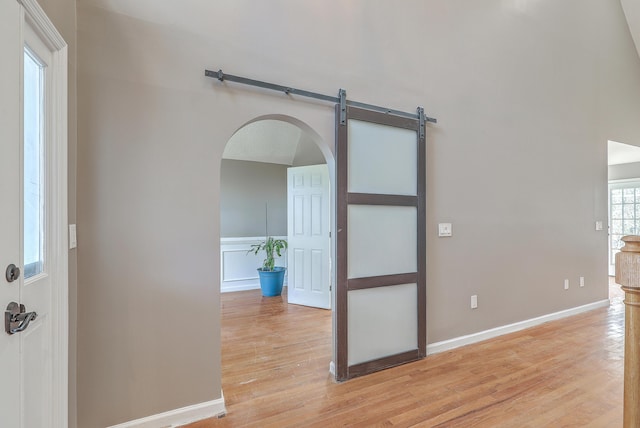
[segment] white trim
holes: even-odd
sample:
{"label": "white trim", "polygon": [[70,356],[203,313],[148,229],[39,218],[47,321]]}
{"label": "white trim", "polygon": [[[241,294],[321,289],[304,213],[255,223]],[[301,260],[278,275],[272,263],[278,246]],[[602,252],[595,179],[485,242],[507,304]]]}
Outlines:
{"label": "white trim", "polygon": [[471,334],[427,345],[427,355],[435,354],[500,336],[532,327],[551,321],[560,319],[596,309],[610,306],[609,300],[605,299],[600,301],[569,309],[518,322]]}
{"label": "white trim", "polygon": [[176,427],[212,417],[223,417],[226,413],[224,397],[221,390],[221,398],[207,402],[197,404],[142,418],[108,427],[109,428],[147,428],[170,427]]}
{"label": "white trim", "polygon": [[56,285],[52,295],[53,351],[53,383],[54,387],[53,400],[53,420],[61,427],[68,427],[68,378],[69,316],[68,251],[68,183],[67,96],[68,92],[67,83],[67,50],[66,46],[53,55],[53,66],[57,72],[52,83],[53,89],[53,123],[52,135],[54,142],[54,149],[51,153],[53,162],[58,173],[52,185],[53,194],[55,198],[55,227],[52,231],[55,235],[55,245],[56,259],[54,278]]}
{"label": "white trim", "polygon": [[29,20],[30,24],[40,32],[40,35],[49,46],[52,51],[60,51],[67,47],[67,44],[45,13],[36,0],[17,0],[24,8],[26,16]]}
{"label": "white trim", "polygon": [[608,180],[608,185],[611,187],[615,188],[620,187],[624,187],[625,184],[633,184],[640,183],[640,177],[635,178],[618,179],[614,180]]}
{"label": "white trim", "polygon": [[[220,244],[223,245],[246,244],[252,244],[256,242],[260,242],[265,241],[265,236],[259,236],[255,237],[220,237]],[[278,239],[286,239],[288,236],[273,236],[273,238]]]}
{"label": "white trim", "polygon": [[67,44],[39,5],[36,0],[18,0],[24,9],[24,18],[51,50],[52,62],[49,66],[52,78],[50,82],[51,88],[50,113],[47,134],[50,144],[48,154],[50,158],[49,165],[55,173],[50,176],[50,190],[49,203],[52,229],[50,234],[52,254],[50,267],[52,292],[51,307],[52,339],[52,388],[51,419],[53,427],[68,427],[68,345],[69,341],[68,272],[68,237],[67,233],[68,213],[68,150],[67,107],[68,86],[67,61],[68,57]]}

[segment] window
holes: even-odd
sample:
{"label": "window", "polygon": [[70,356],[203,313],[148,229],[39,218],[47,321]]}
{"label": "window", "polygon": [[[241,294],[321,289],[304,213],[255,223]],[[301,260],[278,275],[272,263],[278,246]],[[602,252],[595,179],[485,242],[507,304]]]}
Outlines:
{"label": "window", "polygon": [[624,235],[640,234],[640,182],[632,182],[614,183],[609,185],[609,253],[610,259],[609,263],[612,268],[615,264],[615,255],[624,244],[621,240]]}
{"label": "window", "polygon": [[43,112],[44,102],[44,67],[35,55],[26,47],[24,53],[24,109],[23,124],[24,128],[23,177],[24,195],[23,210],[24,244],[24,278],[27,279],[43,272],[44,266],[44,200],[45,196],[43,182],[44,173],[43,168],[44,149],[43,145],[44,137],[44,116]]}

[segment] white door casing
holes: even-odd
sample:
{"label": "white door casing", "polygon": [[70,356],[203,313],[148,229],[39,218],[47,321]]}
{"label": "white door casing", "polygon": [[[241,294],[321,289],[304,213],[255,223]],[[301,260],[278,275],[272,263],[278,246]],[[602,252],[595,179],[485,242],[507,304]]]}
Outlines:
{"label": "white door casing", "polygon": [[288,214],[288,303],[327,309],[331,309],[331,275],[330,258],[331,248],[330,225],[330,187],[328,166],[324,164],[308,166],[288,168],[287,186]]}
{"label": "white door casing", "polygon": [[[25,305],[27,312],[35,311],[39,315],[24,331],[10,335],[5,332],[4,321],[0,335],[0,369],[2,384],[0,395],[0,426],[15,427],[64,427],[68,425],[68,268],[67,207],[67,59],[66,44],[35,0],[3,0],[0,9],[0,34],[3,58],[0,86],[0,190],[3,200],[0,211],[0,224],[2,228],[0,243],[0,309],[3,313],[10,301]],[[24,163],[25,113],[23,75],[26,49],[38,65],[42,88],[40,109],[41,137],[40,161],[41,205],[42,249],[43,259],[42,271],[25,280],[24,239]],[[21,269],[20,278],[10,283],[5,278],[5,269],[11,262]]]}

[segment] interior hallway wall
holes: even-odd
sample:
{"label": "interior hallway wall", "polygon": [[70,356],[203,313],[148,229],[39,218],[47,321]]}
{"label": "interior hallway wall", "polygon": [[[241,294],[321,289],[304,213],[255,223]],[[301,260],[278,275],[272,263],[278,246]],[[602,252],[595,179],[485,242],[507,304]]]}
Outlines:
{"label": "interior hallway wall", "polygon": [[[80,238],[78,276],[78,425],[86,428],[105,426],[219,398],[221,387],[219,310],[220,160],[224,146],[236,129],[260,115],[279,114],[297,118],[321,135],[325,154],[334,148],[333,108],[321,103],[204,78],[205,67],[329,94],[345,88],[350,99],[412,111],[419,104],[440,121],[427,130],[427,269],[428,343],[436,342],[607,299],[607,235],[594,229],[594,222],[607,219],[607,139],[640,145],[640,62],[618,0],[502,0],[312,1],[272,0],[263,2],[236,0],[171,2],[114,0],[80,0],[78,6],[79,70],[78,221]],[[452,238],[437,238],[437,222],[453,222]],[[479,309],[469,309],[469,296],[478,294]],[[576,287],[578,276],[586,277],[586,287]],[[571,280],[570,290],[562,289],[565,277]],[[188,335],[180,321],[189,318]]]}
{"label": "interior hallway wall", "polygon": [[287,236],[287,166],[283,165],[223,159],[221,163],[220,206],[220,237],[260,237],[266,235],[265,212],[265,205],[268,205],[268,234],[272,236]]}

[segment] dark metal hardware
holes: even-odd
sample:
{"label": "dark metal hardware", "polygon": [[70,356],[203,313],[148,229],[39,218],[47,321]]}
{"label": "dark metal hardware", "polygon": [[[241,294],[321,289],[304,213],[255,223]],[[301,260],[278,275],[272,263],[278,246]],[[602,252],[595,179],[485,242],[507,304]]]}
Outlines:
{"label": "dark metal hardware", "polygon": [[422,107],[418,107],[417,109],[417,113],[419,120],[419,137],[420,139],[424,139],[426,134],[425,125],[426,117],[425,119],[424,108]]}
{"label": "dark metal hardware", "polygon": [[23,304],[19,304],[15,302],[10,302],[5,312],[5,330],[7,334],[11,335],[25,330],[31,322],[37,318],[37,312],[26,312],[26,308]]}
{"label": "dark metal hardware", "polygon": [[346,95],[346,90],[340,88],[339,93],[340,117],[340,124],[344,126],[345,124],[346,126],[346,102],[347,104]]}
{"label": "dark metal hardware", "polygon": [[13,264],[11,264],[7,267],[5,277],[8,282],[12,282],[18,279],[20,275],[20,269],[16,266]]}
{"label": "dark metal hardware", "polygon": [[[249,85],[282,92],[288,95],[297,95],[336,103],[341,103],[342,89],[339,97],[331,96],[290,87],[238,76],[227,74],[221,70],[215,71],[209,70],[205,70],[205,76],[215,78],[221,82],[228,81]],[[385,113],[403,117],[416,118],[416,114],[387,108],[370,104],[346,100],[346,105]],[[425,116],[425,121],[431,123],[437,123],[437,119],[431,117]],[[343,109],[344,105],[341,105],[341,110]]]}

